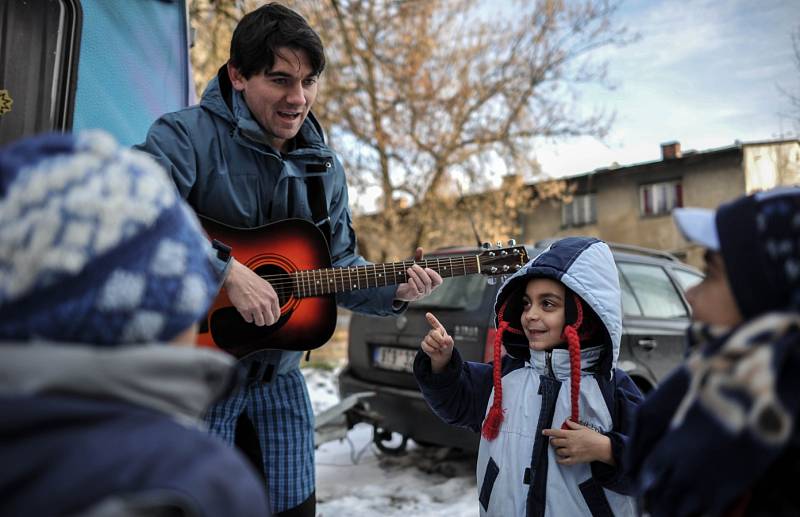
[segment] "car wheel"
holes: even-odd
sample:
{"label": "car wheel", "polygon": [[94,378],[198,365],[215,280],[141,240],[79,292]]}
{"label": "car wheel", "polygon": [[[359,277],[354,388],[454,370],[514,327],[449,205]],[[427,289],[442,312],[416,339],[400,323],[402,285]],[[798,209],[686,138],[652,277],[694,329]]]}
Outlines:
{"label": "car wheel", "polygon": [[393,455],[399,455],[404,453],[407,447],[408,437],[404,435],[399,435],[401,438],[399,443],[395,443],[394,435],[391,431],[383,429],[377,426],[373,426],[373,442],[380,451],[386,454]]}

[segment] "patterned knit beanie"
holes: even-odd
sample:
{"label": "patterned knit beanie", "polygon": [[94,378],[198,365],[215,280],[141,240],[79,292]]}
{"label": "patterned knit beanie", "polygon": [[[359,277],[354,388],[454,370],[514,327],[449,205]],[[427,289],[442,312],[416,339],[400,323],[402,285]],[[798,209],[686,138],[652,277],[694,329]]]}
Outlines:
{"label": "patterned knit beanie", "polygon": [[39,340],[107,345],[169,341],[203,317],[218,289],[221,280],[210,262],[209,244],[190,208],[180,199],[165,172],[147,155],[121,147],[107,133],[92,131],[77,135],[51,134],[18,141],[0,150],[0,340],[32,341]]}

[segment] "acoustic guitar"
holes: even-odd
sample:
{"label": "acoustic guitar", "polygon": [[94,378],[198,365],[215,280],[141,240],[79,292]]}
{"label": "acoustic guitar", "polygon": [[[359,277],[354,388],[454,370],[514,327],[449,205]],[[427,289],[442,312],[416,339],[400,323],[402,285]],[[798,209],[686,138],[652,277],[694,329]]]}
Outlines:
{"label": "acoustic guitar", "polygon": [[323,233],[311,222],[300,219],[289,219],[250,229],[235,228],[200,215],[202,224],[209,236],[231,247],[233,256],[271,284],[279,298],[281,315],[275,324],[262,327],[246,322],[229,300],[224,289],[220,291],[200,329],[198,345],[220,348],[239,358],[261,350],[270,349],[305,351],[320,347],[330,339],[336,327],[336,294],[356,290],[395,285],[405,282],[408,268],[415,263],[424,268],[431,268],[444,278],[481,273],[489,276],[513,274],[529,260],[523,246],[483,249],[479,254],[440,257],[422,260],[332,268],[330,255]]}

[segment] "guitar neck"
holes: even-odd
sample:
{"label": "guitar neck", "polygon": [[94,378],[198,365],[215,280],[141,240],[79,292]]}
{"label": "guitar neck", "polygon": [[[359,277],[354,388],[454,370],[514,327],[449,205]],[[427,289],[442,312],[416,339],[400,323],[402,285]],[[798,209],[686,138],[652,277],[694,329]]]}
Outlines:
{"label": "guitar neck", "polygon": [[444,278],[476,274],[480,272],[480,260],[478,256],[457,256],[452,257],[413,261],[408,261],[347,267],[290,272],[294,286],[294,296],[300,298],[313,297],[357,290],[401,284],[407,281],[407,270],[415,264],[435,271]]}

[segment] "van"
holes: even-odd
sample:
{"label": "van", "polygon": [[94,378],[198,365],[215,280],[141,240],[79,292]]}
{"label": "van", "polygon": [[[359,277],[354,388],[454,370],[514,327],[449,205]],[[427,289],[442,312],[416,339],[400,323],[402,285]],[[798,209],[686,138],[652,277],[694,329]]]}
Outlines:
{"label": "van", "polygon": [[0,54],[0,146],[19,138],[50,131],[66,132],[100,128],[110,133],[124,146],[142,142],[151,124],[162,114],[180,109],[195,101],[189,61],[190,33],[186,0],[28,0],[4,2],[0,12],[0,46],[3,50]]}

